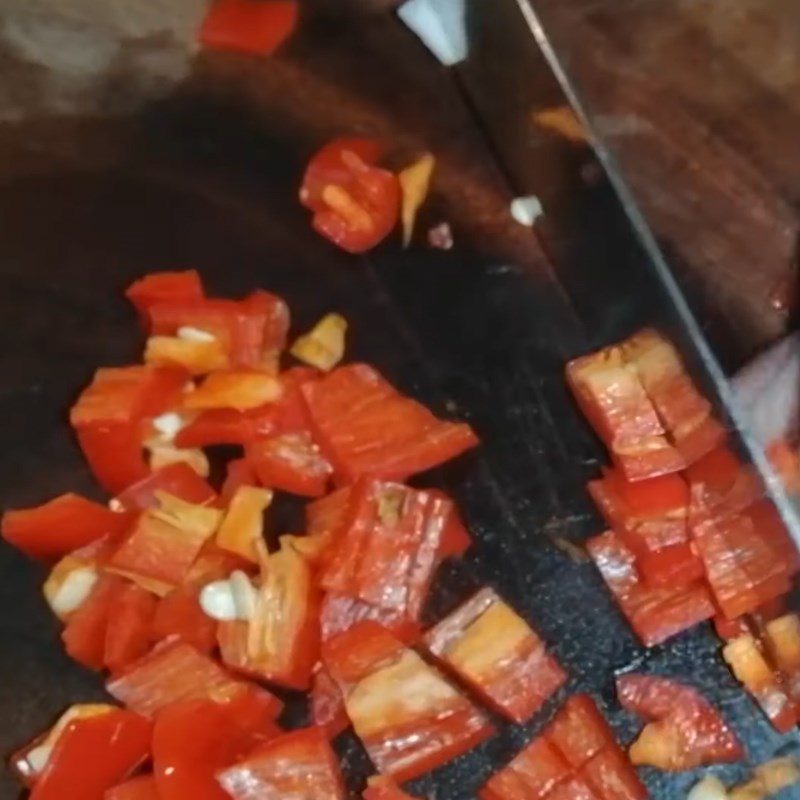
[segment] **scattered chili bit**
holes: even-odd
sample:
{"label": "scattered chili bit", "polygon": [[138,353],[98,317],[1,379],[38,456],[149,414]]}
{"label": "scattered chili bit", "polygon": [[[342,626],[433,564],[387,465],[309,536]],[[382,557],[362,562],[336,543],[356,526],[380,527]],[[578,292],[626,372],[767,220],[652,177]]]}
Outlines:
{"label": "scattered chili bit", "polygon": [[205,47],[217,50],[227,50],[256,55],[269,55],[276,51],[294,32],[299,19],[300,5],[296,0],[214,0],[200,30],[199,41]]}
{"label": "scattered chili bit", "polygon": [[401,171],[398,176],[402,193],[402,206],[401,215],[403,231],[403,246],[407,248],[412,239],[418,213],[428,195],[432,176],[436,165],[436,159],[432,154],[426,153],[413,163]]}
{"label": "scattered chili bit", "polygon": [[735,762],[742,759],[745,754],[740,742],[716,709],[695,689],[665,678],[634,674],[627,674],[617,679],[617,694],[622,707],[650,720],[628,751],[633,764],[650,766],[669,771],[685,771],[706,764]]}

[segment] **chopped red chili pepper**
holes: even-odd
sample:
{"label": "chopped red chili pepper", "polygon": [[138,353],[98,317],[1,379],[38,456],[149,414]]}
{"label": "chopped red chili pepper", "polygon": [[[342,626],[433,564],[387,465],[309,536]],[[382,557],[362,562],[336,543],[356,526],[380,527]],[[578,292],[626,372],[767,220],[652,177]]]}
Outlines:
{"label": "chopped red chili pepper", "polygon": [[566,674],[555,659],[546,652],[544,644],[531,627],[489,588],[479,592],[429,631],[424,638],[428,649],[472,688],[494,709],[517,723],[525,723],[567,679]]}
{"label": "chopped red chili pepper", "polygon": [[649,587],[644,584],[637,573],[634,556],[614,532],[609,531],[587,542],[587,548],[597,567],[624,614],[646,647],[657,644],[715,615],[716,609],[706,586],[700,582],[684,586]]}
{"label": "chopped red chili pepper", "polygon": [[798,712],[772,666],[767,661],[758,643],[753,636],[746,634],[729,641],[723,649],[723,656],[736,677],[753,697],[778,731],[785,733],[792,729],[798,723]]}
{"label": "chopped red chili pepper", "polygon": [[166,642],[110,680],[106,687],[109,693],[132,710],[145,716],[152,716],[168,705],[182,701],[210,699],[220,703],[249,700],[247,704],[262,707],[266,715],[273,719],[278,716],[282,708],[281,702],[266,690],[246,681],[234,678],[212,659],[203,655],[189,645],[181,642]]}
{"label": "chopped red chili pepper", "polygon": [[346,793],[337,758],[321,729],[312,727],[284,734],[259,747],[241,761],[218,774],[219,783],[233,800],[253,800],[257,797],[312,797],[316,800],[344,800]]}
{"label": "chopped red chili pepper", "polygon": [[178,462],[164,467],[147,476],[141,481],[130,486],[115,498],[119,507],[131,511],[147,510],[159,506],[156,492],[164,492],[187,502],[200,505],[212,504],[218,498],[213,488],[186,463]]}
{"label": "chopped red chili pepper", "polygon": [[724,428],[711,416],[711,403],[698,392],[674,348],[663,336],[648,328],[629,338],[623,345],[625,360],[633,365],[646,392],[669,434],[670,439],[689,465],[722,443],[725,436]]}
{"label": "chopped red chili pepper", "polygon": [[131,521],[129,516],[112,512],[107,507],[71,493],[62,495],[40,506],[34,508],[6,511],[2,516],[1,530],[4,539],[33,558],[48,559],[58,558],[105,537],[117,537],[129,526]]}
{"label": "chopped red chili pepper", "polygon": [[419,622],[409,619],[404,612],[393,609],[384,609],[348,596],[329,593],[324,597],[320,611],[321,632],[323,641],[330,639],[364,621],[371,621],[379,624],[404,643],[411,644],[420,639],[421,629]]}
{"label": "chopped red chili pepper", "polygon": [[261,584],[257,587],[253,613],[247,621],[221,622],[217,631],[223,662],[231,668],[292,689],[305,690],[310,687],[312,670],[319,658],[320,627],[319,618],[319,591],[313,579],[312,570],[305,560],[291,548],[284,547],[278,552],[269,556],[263,566]]}
{"label": "chopped red chili pepper", "polygon": [[246,457],[253,467],[261,484],[266,487],[303,496],[318,497],[324,494],[333,471],[331,465],[321,454],[307,431],[297,431],[250,443],[246,449]]}
{"label": "chopped red chili pepper", "polygon": [[587,419],[610,450],[611,456],[628,480],[637,481],[679,471],[685,467],[685,461],[678,451],[667,441],[664,428],[634,369],[624,360],[622,348],[616,346],[571,361],[566,368],[567,381]]}
{"label": "chopped red chili pepper", "polygon": [[311,713],[314,724],[324,730],[330,739],[333,739],[349,727],[350,723],[344,704],[344,698],[338,685],[321,663],[314,671],[310,697]]}
{"label": "chopped red chili pepper", "polygon": [[110,709],[104,713],[72,720],[58,737],[43,772],[30,793],[31,800],[73,800],[102,797],[105,791],[123,780],[147,759],[150,749],[151,723],[135,713],[119,709]]}
{"label": "chopped red chili pepper", "polygon": [[152,623],[151,637],[154,642],[160,642],[169,638],[189,644],[202,653],[210,653],[217,647],[217,622],[205,614],[199,604],[199,593],[203,586],[214,581],[226,578],[236,569],[241,569],[243,564],[242,560],[224,551],[212,548],[204,550],[192,566],[185,580],[159,601]]}
{"label": "chopped red chili pepper", "polygon": [[232,51],[256,55],[271,55],[294,33],[299,17],[299,3],[295,0],[214,0],[202,26],[199,36],[200,43],[209,49]]}
{"label": "chopped red chili pepper", "polygon": [[162,596],[166,594],[182,582],[205,544],[215,532],[222,518],[222,511],[185,502],[166,494],[159,493],[160,508],[145,511],[110,559],[107,566],[109,570],[125,575]]}
{"label": "chopped red chili pepper", "polygon": [[201,299],[204,295],[204,290],[199,274],[194,270],[179,272],[161,272],[146,275],[136,281],[126,290],[125,295],[138,311],[143,321],[148,322],[148,312],[151,306],[163,302],[183,302]]}
{"label": "chopped red chili pepper", "polygon": [[375,766],[399,781],[409,780],[447,762],[477,745],[492,733],[492,727],[484,715],[417,655],[379,625],[371,622],[362,622],[323,645],[323,662],[342,690],[348,715],[356,733],[364,744]]}
{"label": "chopped red chili pepper", "polygon": [[415,490],[398,484],[362,479],[353,489],[350,497],[351,509],[345,529],[339,533],[336,548],[321,574],[320,583],[327,591],[359,599],[375,607],[394,612],[410,620],[418,620],[435,571],[441,561],[442,535],[452,511],[452,502],[427,492]]}
{"label": "chopped red chili pepper", "polygon": [[146,654],[150,648],[152,624],[158,602],[157,597],[134,583],[127,583],[118,589],[108,603],[108,621],[105,640],[104,663],[109,672],[116,673]]}
{"label": "chopped red chili pepper", "polygon": [[708,512],[699,501],[693,504],[691,529],[694,546],[704,565],[707,579],[719,607],[727,618],[732,619],[755,610],[758,606],[788,592],[793,564],[785,560],[785,554],[757,529],[751,516],[740,514],[725,516]]}
{"label": "chopped red chili pepper", "polygon": [[94,475],[104,488],[113,493],[118,493],[147,476],[149,472],[142,450],[145,433],[144,421],[160,414],[179,403],[187,377],[183,370],[165,367],[133,366],[132,367],[101,369],[96,372],[92,383],[81,395],[70,413],[71,424],[75,428],[80,445]]}
{"label": "chopped red chili pepper", "polygon": [[480,792],[481,800],[538,800],[549,797],[556,786],[570,776],[572,768],[557,749],[544,736],[536,739],[524,749],[506,766],[493,775]]}
{"label": "chopped red chili pepper", "polygon": [[289,311],[283,300],[266,292],[256,291],[241,301],[208,299],[157,302],[148,309],[153,334],[175,336],[180,328],[189,327],[211,334],[222,343],[234,367],[243,368],[261,368],[274,365],[275,358],[284,349],[289,325]]}
{"label": "chopped red chili pepper", "polygon": [[302,389],[311,415],[315,439],[333,466],[337,480],[341,483],[351,483],[364,474],[390,480],[403,480],[447,461],[477,445],[477,437],[467,424],[441,421],[422,405],[401,395],[372,368],[362,364],[339,367],[317,382],[304,385]]}
{"label": "chopped red chili pepper", "polygon": [[125,581],[121,578],[108,574],[104,574],[99,577],[87,599],[83,603],[70,617],[62,634],[62,640],[69,655],[77,662],[90,669],[101,670],[105,666],[106,650],[106,641],[111,605],[114,598],[125,587]]}
{"label": "chopped red chili pepper", "polygon": [[368,140],[341,139],[328,143],[310,160],[300,193],[301,202],[314,211],[313,228],[340,247],[352,253],[361,253],[373,248],[390,233],[397,223],[400,212],[401,190],[397,176],[376,166],[381,148],[378,143]]}
{"label": "chopped red chili pepper", "polygon": [[630,748],[631,761],[635,764],[653,766],[661,770],[682,771],[713,763],[731,763],[744,758],[744,751],[738,739],[715,708],[695,689],[665,678],[634,674],[628,674],[617,679],[617,692],[620,703],[626,709],[650,721]]}
{"label": "chopped red chili pepper", "polygon": [[595,800],[646,800],[647,792],[616,741],[613,733],[592,699],[587,695],[575,695],[568,700],[539,738],[535,739],[506,766],[492,776],[479,793],[482,800]]}
{"label": "chopped red chili pepper", "polygon": [[229,767],[254,749],[279,735],[281,731],[260,707],[248,707],[246,701],[221,704],[206,699],[175,703],[161,710],[156,718],[153,731],[153,769],[159,797],[163,800],[226,800],[230,797],[222,788],[216,778],[216,773]]}

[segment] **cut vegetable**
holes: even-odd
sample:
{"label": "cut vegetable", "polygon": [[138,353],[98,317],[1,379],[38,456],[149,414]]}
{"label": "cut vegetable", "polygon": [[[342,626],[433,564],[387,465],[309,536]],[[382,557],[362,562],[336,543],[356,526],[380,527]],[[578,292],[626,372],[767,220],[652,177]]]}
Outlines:
{"label": "cut vegetable", "polygon": [[257,544],[263,541],[263,514],[272,501],[273,495],[271,491],[245,485],[238,488],[229,502],[228,510],[216,534],[216,544],[221,549],[235,554],[254,563],[258,563]]}
{"label": "cut vegetable", "polygon": [[107,689],[110,694],[131,709],[145,716],[152,716],[171,703],[194,700],[210,700],[221,703],[246,701],[264,710],[272,720],[278,716],[282,708],[281,702],[266,690],[244,680],[235,679],[215,661],[182,642],[166,642],[108,682]]}
{"label": "cut vegetable", "polygon": [[492,776],[479,793],[481,800],[599,800],[644,800],[649,796],[615,739],[612,731],[589,695],[575,695],[569,699],[539,737],[535,739],[506,766]]}
{"label": "cut vegetable", "polygon": [[312,797],[316,800],[344,800],[346,793],[337,758],[321,729],[312,727],[283,734],[257,749],[241,761],[218,774],[218,781],[230,797],[236,800],[257,800],[261,798],[289,798]]}
{"label": "cut vegetable", "polygon": [[223,662],[233,669],[288,688],[306,691],[310,686],[312,670],[319,659],[319,592],[314,583],[310,566],[300,555],[290,548],[282,548],[279,552],[269,556],[263,564],[261,582],[255,593],[253,610],[247,621],[222,622],[217,630]]}
{"label": "cut vegetable", "polygon": [[566,680],[566,674],[555,659],[545,651],[545,646],[530,626],[490,589],[484,589],[458,608],[426,634],[425,641],[430,651],[461,678],[498,712],[518,723],[525,723]]}
{"label": "cut vegetable", "polygon": [[215,372],[207,376],[201,385],[184,398],[184,407],[190,410],[233,409],[237,411],[245,411],[258,408],[268,403],[274,402],[280,398],[282,389],[280,381],[275,377],[264,372],[235,370]]}
{"label": "cut vegetable", "polygon": [[597,567],[624,614],[644,644],[649,647],[659,643],[714,616],[716,609],[706,586],[699,581],[685,586],[648,587],[641,580],[637,572],[633,554],[614,532],[609,531],[588,541],[587,548]]}
{"label": "cut vegetable", "polygon": [[300,193],[301,202],[314,212],[313,226],[316,231],[349,253],[361,253],[371,249],[385,239],[396,225],[400,211],[400,188],[398,179],[394,174],[375,166],[381,147],[371,140],[338,139],[328,144],[315,154],[306,171]]}
{"label": "cut vegetable", "polygon": [[31,800],[64,800],[65,796],[88,798],[101,798],[104,792],[126,778],[148,757],[150,749],[151,727],[149,721],[131,712],[109,707],[105,712],[74,719],[68,723],[55,742],[46,764],[31,793]]}
{"label": "cut vegetable", "polygon": [[452,502],[432,493],[411,489],[399,484],[363,479],[353,489],[349,498],[350,510],[346,527],[338,533],[337,544],[320,577],[320,585],[329,592],[352,597],[411,621],[418,621],[434,574],[441,560],[443,533],[452,512]]}
{"label": "cut vegetable", "polygon": [[153,769],[159,797],[164,800],[226,800],[228,796],[217,781],[216,774],[279,734],[280,730],[260,707],[241,702],[222,704],[205,699],[172,704],[160,711],[156,719],[153,732]]}
{"label": "cut vegetable", "polygon": [[28,509],[6,511],[2,516],[1,530],[4,539],[33,558],[49,559],[58,558],[107,536],[113,537],[121,534],[130,522],[130,518],[125,515],[113,513],[106,507],[72,493],[62,495],[38,507]]}
{"label": "cut vegetable", "polygon": [[492,727],[484,715],[411,650],[376,623],[362,622],[323,645],[323,662],[343,692],[348,715],[376,768],[400,781],[409,780],[447,762],[480,743],[492,733]]}
{"label": "cut vegetable", "polygon": [[738,739],[714,707],[694,689],[668,679],[651,676],[628,674],[617,679],[617,692],[621,705],[628,710],[651,720],[631,746],[629,753],[633,764],[650,766],[669,771],[684,771],[708,764],[736,762],[744,757],[744,751]]}
{"label": "cut vegetable", "polygon": [[477,445],[477,437],[468,425],[439,420],[422,405],[401,395],[372,368],[362,364],[338,368],[318,382],[304,385],[303,392],[311,417],[316,440],[333,466],[336,477],[341,483],[351,483],[364,474],[389,480],[401,480],[445,462]]}
{"label": "cut vegetable", "polygon": [[345,336],[348,325],[346,320],[339,314],[331,313],[322,318],[308,333],[298,338],[289,352],[297,359],[311,366],[324,371],[330,371],[343,359],[345,350]]}
{"label": "cut vegetable", "polygon": [[401,215],[403,230],[403,246],[407,248],[412,239],[417,215],[429,192],[431,180],[436,164],[436,159],[431,153],[427,153],[399,173],[399,180],[402,193],[402,208]]}
{"label": "cut vegetable", "polygon": [[144,587],[162,596],[182,582],[206,542],[215,532],[220,523],[222,512],[216,509],[189,503],[160,491],[156,493],[160,506],[143,513],[130,533],[108,562],[108,570],[130,578]]}
{"label": "cut vegetable", "polygon": [[755,639],[749,635],[743,635],[727,643],[723,650],[723,655],[736,677],[753,697],[778,731],[787,732],[797,724],[797,712],[781,683],[766,660]]}
{"label": "cut vegetable", "polygon": [[286,433],[249,444],[246,448],[246,457],[252,466],[261,484],[274,489],[303,496],[317,497],[324,494],[333,472],[331,465],[323,456],[307,431],[299,431]]}

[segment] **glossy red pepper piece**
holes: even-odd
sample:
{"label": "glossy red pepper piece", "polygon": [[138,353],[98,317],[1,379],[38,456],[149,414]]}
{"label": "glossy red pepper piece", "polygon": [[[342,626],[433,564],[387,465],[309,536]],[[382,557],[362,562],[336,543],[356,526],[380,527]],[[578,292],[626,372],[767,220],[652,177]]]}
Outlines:
{"label": "glossy red pepper piece", "polygon": [[247,701],[265,708],[265,714],[273,719],[278,716],[282,708],[281,702],[266,690],[244,680],[234,678],[215,661],[183,642],[166,642],[110,680],[107,685],[108,692],[132,710],[145,716],[153,716],[163,708],[175,702],[212,699],[217,702]]}
{"label": "glossy red pepper piece", "polygon": [[268,556],[256,594],[253,613],[247,621],[220,622],[218,629],[218,639],[223,662],[233,669],[291,689],[308,690],[313,668],[318,661],[320,648],[319,593],[311,567],[302,556],[290,547],[282,547],[280,551]]}
{"label": "glossy red pepper piece", "polygon": [[342,159],[342,153],[347,152],[355,153],[365,164],[372,166],[377,164],[383,154],[384,147],[378,140],[362,138],[338,138],[329,142],[316,152],[307,166],[299,196],[302,204],[313,211],[318,211],[324,208],[321,195],[324,188],[330,185],[345,185],[351,178],[350,170]]}
{"label": "glossy red pepper piece", "polygon": [[639,557],[658,551],[666,547],[686,543],[688,539],[687,523],[690,497],[688,484],[678,475],[672,474],[630,483],[618,470],[606,470],[602,478],[588,482],[589,492],[606,521],[624,540],[627,546]]}
{"label": "glossy red pepper piece", "polygon": [[70,657],[85,667],[100,671],[105,666],[106,650],[106,639],[110,612],[114,598],[124,589],[127,581],[117,576],[103,573],[97,581],[88,597],[83,603],[70,617],[62,633],[62,640]]}
{"label": "glossy red pepper piece", "polygon": [[403,643],[412,644],[419,640],[422,632],[420,622],[408,618],[404,610],[386,609],[374,606],[359,599],[328,592],[324,597],[320,611],[321,632],[323,641],[330,639],[348,630],[360,622],[367,621],[378,623]]}
{"label": "glossy red pepper piece", "polygon": [[478,441],[469,425],[439,420],[423,405],[401,395],[371,367],[360,363],[338,368],[317,382],[305,384],[302,389],[311,416],[314,438],[334,468],[338,483],[350,484],[363,475],[390,480],[402,480],[450,460],[477,445]]}
{"label": "glossy red pepper piece", "polygon": [[94,475],[105,489],[114,494],[122,492],[129,486],[144,479],[150,472],[143,456],[142,443],[147,432],[144,421],[178,405],[188,375],[181,369],[146,366],[130,367],[101,369],[97,371],[91,384],[80,396],[70,413],[70,421],[75,430],[82,450]]}
{"label": "glossy red pepper piece", "polygon": [[280,377],[283,390],[282,397],[275,403],[275,433],[288,433],[300,431],[306,431],[310,429],[310,419],[302,390],[303,386],[314,383],[319,380],[322,374],[314,368],[303,366],[295,366],[281,373]]}
{"label": "glossy red pepper piece", "polygon": [[153,642],[160,642],[169,638],[189,644],[201,653],[209,654],[217,647],[217,622],[204,613],[199,603],[199,593],[205,585],[214,581],[227,578],[234,570],[242,568],[243,562],[233,554],[207,547],[196,560],[184,581],[159,601],[152,622],[150,635]]}
{"label": "glossy red pepper piece", "polygon": [[665,678],[635,674],[627,674],[616,679],[618,699],[624,708],[647,719],[649,723],[629,749],[633,764],[647,765],[669,771],[682,771],[713,763],[733,763],[743,758],[745,754],[741,743],[716,709],[693,688]]}
{"label": "glossy red pepper piece", "polygon": [[494,731],[488,719],[414,652],[380,626],[371,622],[361,622],[323,645],[323,663],[343,692],[348,716],[377,769],[401,782],[412,779],[449,761],[479,744]]}
{"label": "glossy red pepper piece", "polygon": [[321,663],[315,670],[312,681],[310,700],[311,714],[314,724],[324,730],[330,739],[334,739],[351,725],[344,704],[344,698],[338,685]]}
{"label": "glossy red pepper piece", "polygon": [[181,517],[163,510],[166,497],[170,508],[178,504],[163,494],[160,509],[152,509],[142,513],[133,527],[117,548],[106,565],[109,570],[129,577],[162,597],[185,580],[193,564],[218,526],[223,512],[208,507],[189,504],[189,510]]}
{"label": "glossy red pepper piece", "polygon": [[295,0],[214,0],[202,26],[199,36],[200,44],[207,48],[256,55],[271,55],[293,34],[299,18],[299,3]]}
{"label": "glossy red pepper piece", "polygon": [[539,737],[526,747],[507,765],[494,774],[479,792],[480,800],[542,800],[549,797],[557,786],[568,779],[573,770],[558,750],[544,737]]}
{"label": "glossy red pepper piece", "polygon": [[546,652],[544,643],[527,623],[518,615],[492,590],[487,588],[477,593],[425,634],[425,642],[430,652],[467,684],[494,710],[520,724],[530,719],[566,680],[567,675],[554,658]]}
{"label": "glossy red pepper piece", "polygon": [[418,620],[435,572],[442,558],[442,534],[453,510],[452,503],[438,495],[397,484],[363,478],[354,488],[350,497],[351,506],[345,529],[338,534],[337,544],[320,577],[320,583],[327,591],[359,599],[375,607],[394,612],[410,620]]}
{"label": "glossy red pepper piece", "polygon": [[666,437],[664,427],[634,368],[625,361],[622,346],[612,346],[598,352],[578,358],[568,363],[566,369],[567,382],[586,418],[609,449],[612,458],[628,481],[638,481],[679,471],[685,467],[685,460]]}
{"label": "glossy red pepper piece", "polygon": [[723,656],[737,679],[742,683],[764,712],[777,731],[785,733],[795,727],[798,721],[798,711],[774,666],[769,663],[760,645],[752,635],[745,634],[728,642],[723,649]]}
{"label": "glossy red pepper piece", "polygon": [[701,500],[693,503],[691,529],[694,546],[704,565],[706,576],[718,606],[727,618],[732,619],[755,610],[758,606],[788,592],[793,564],[785,559],[787,554],[774,545],[769,533],[765,535],[757,529],[752,517],[744,513],[723,516],[708,510]]}
{"label": "glossy red pepper piece", "polygon": [[307,431],[299,431],[279,435],[259,441],[254,441],[246,446],[246,457],[257,474],[260,484],[266,487],[292,494],[311,497],[319,497],[324,494],[333,472],[331,465],[321,454]]}
{"label": "glossy red pepper piece", "polygon": [[157,597],[134,583],[127,583],[115,592],[109,603],[104,655],[105,666],[111,673],[115,673],[142,657],[149,651],[151,643],[151,628],[158,601]]}
{"label": "glossy red pepper piece", "polygon": [[672,344],[654,330],[646,329],[629,338],[623,344],[625,360],[634,366],[640,381],[664,425],[669,437],[688,465],[705,455],[724,441],[725,429],[711,416],[711,403],[699,393]]}
{"label": "glossy red pepper piece", "polygon": [[125,425],[135,423],[144,418],[157,416],[179,403],[188,376],[182,369],[137,365],[117,368],[101,368],[96,371],[92,382],[81,394],[70,412],[70,422],[75,429],[94,426]]}
{"label": "glossy red pepper piece", "polygon": [[265,716],[261,707],[249,708],[242,701],[222,704],[207,700],[196,700],[172,704],[160,711],[154,723],[152,747],[154,774],[160,800],[227,800],[229,796],[216,780],[216,773],[230,766],[254,749],[279,735],[280,730],[271,719]]}
{"label": "glossy red pepper piece", "polygon": [[32,508],[6,511],[2,516],[1,530],[4,539],[33,558],[56,559],[105,537],[117,537],[130,523],[130,518],[126,515],[114,513],[106,507],[75,494],[68,493],[60,496],[42,505]]}
{"label": "glossy red pepper piece", "polygon": [[312,797],[316,800],[344,800],[346,794],[337,756],[332,750],[322,729],[312,727],[286,733],[259,747],[243,760],[219,773],[217,779],[228,795],[236,800],[253,800],[270,797],[280,798],[303,797]]}
{"label": "glossy red pepper piece", "polygon": [[181,448],[191,448],[218,445],[245,445],[257,439],[270,436],[274,432],[276,425],[275,421],[277,412],[274,404],[268,404],[259,408],[243,411],[230,408],[211,409],[200,412],[196,418],[178,432],[175,439],[176,445]]}
{"label": "glossy red pepper piece", "polygon": [[588,694],[579,694],[569,698],[556,715],[545,731],[545,737],[554,746],[574,770],[583,766],[592,758],[610,745],[615,745],[614,735],[593,699]]}
{"label": "glossy red pepper piece", "polygon": [[194,270],[178,272],[163,272],[148,274],[139,279],[129,286],[125,293],[126,298],[134,305],[143,321],[148,321],[147,312],[152,305],[161,302],[179,302],[196,300],[204,297],[204,291],[199,274]]}
{"label": "glossy red pepper piece", "polygon": [[103,800],[161,800],[156,785],[155,780],[152,775],[148,774],[133,778],[108,790],[104,795]]}
{"label": "glossy red pepper piece", "polygon": [[716,609],[706,586],[700,582],[685,586],[673,586],[654,587],[645,585],[637,573],[634,555],[614,532],[609,531],[588,541],[586,547],[623,613],[642,641],[648,647],[661,642],[714,616]]}
{"label": "glossy red pepper piece", "polygon": [[120,709],[114,709],[102,714],[70,722],[57,740],[44,770],[31,792],[31,800],[84,800],[103,797],[104,792],[123,780],[148,758],[150,749],[151,725],[149,721],[136,714]]}
{"label": "glossy red pepper piece", "polygon": [[214,335],[223,345],[231,360],[232,366],[243,368],[261,368],[274,365],[275,358],[284,349],[289,325],[289,311],[282,298],[257,290],[242,300],[206,299],[176,302],[170,301],[153,304],[148,310],[153,334],[174,336],[181,327],[192,327]]}
{"label": "glossy red pepper piece", "polygon": [[141,481],[130,486],[115,498],[119,507],[131,511],[147,510],[158,506],[156,492],[165,492],[184,501],[200,505],[211,504],[216,500],[217,494],[211,486],[186,463],[180,462],[164,467],[150,474]]}
{"label": "glossy red pepper piece", "polygon": [[123,425],[88,426],[78,429],[76,435],[83,454],[94,477],[105,490],[112,494],[120,493],[130,486],[145,479],[150,471],[142,449],[144,435],[140,425]]}
{"label": "glossy red pepper piece", "polygon": [[614,743],[593,757],[579,772],[578,778],[586,785],[602,800],[647,800],[649,793],[637,775],[636,771],[620,748]]}
{"label": "glossy red pepper piece", "polygon": [[391,232],[399,218],[401,192],[397,176],[376,166],[381,148],[375,141],[339,139],[327,144],[311,159],[304,178],[300,193],[301,202],[314,211],[313,226],[315,230],[349,253],[361,253],[373,248]]}

